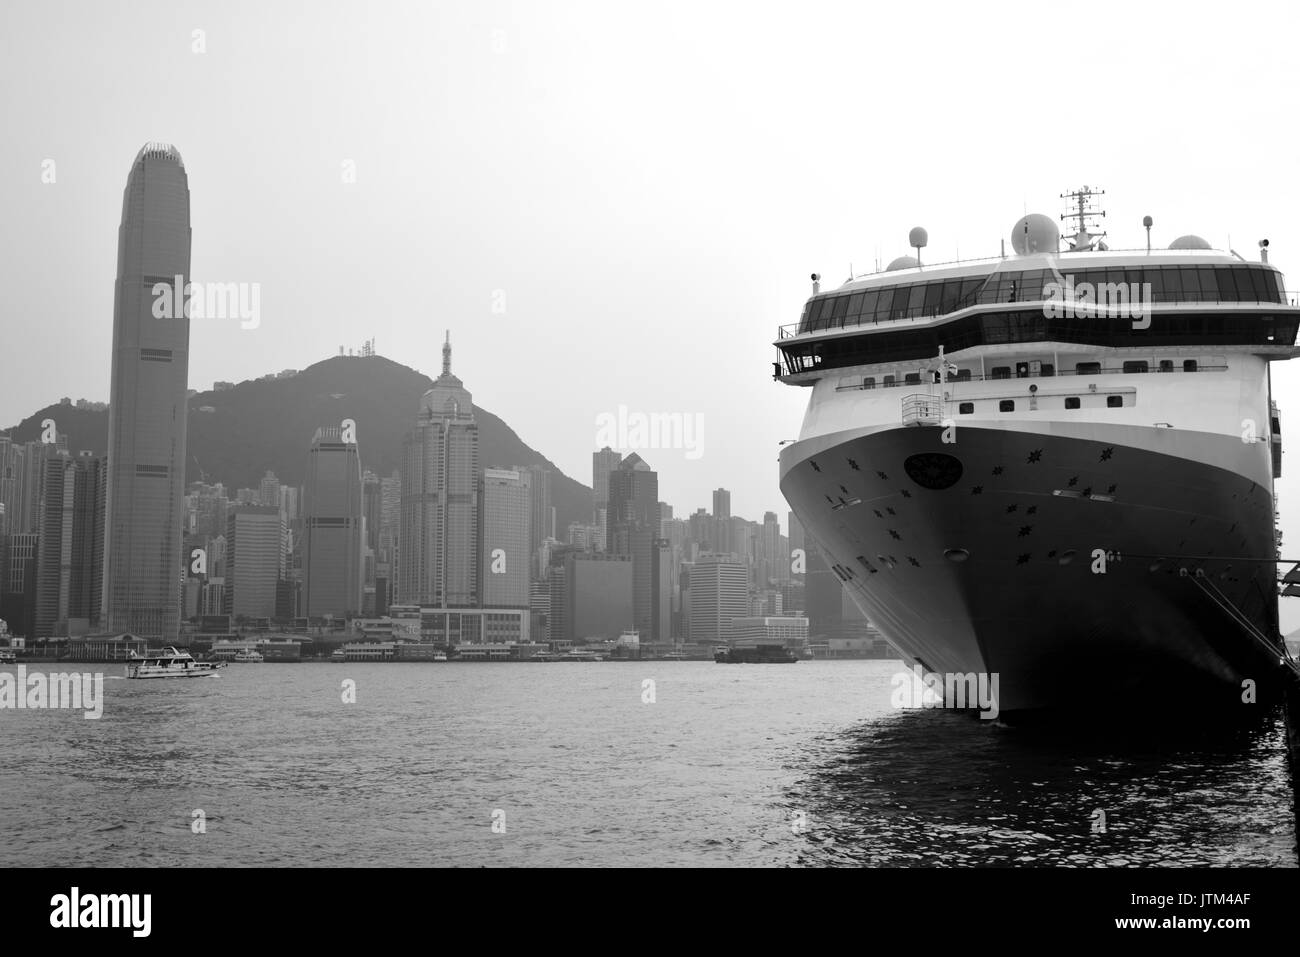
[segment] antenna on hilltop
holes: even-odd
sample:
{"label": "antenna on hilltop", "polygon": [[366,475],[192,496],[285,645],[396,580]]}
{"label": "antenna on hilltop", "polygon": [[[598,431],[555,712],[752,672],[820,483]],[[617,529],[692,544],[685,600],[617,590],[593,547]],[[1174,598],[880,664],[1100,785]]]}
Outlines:
{"label": "antenna on hilltop", "polygon": [[1106,213],[1093,205],[1093,198],[1104,195],[1104,190],[1094,190],[1085,185],[1076,190],[1060,195],[1061,199],[1069,200],[1074,209],[1059,216],[1061,220],[1077,219],[1077,230],[1074,235],[1065,237],[1070,244],[1070,251],[1089,251],[1095,248],[1106,249],[1106,244],[1096,242],[1106,235],[1105,231],[1094,232],[1088,227],[1096,225],[1095,220],[1105,217]]}

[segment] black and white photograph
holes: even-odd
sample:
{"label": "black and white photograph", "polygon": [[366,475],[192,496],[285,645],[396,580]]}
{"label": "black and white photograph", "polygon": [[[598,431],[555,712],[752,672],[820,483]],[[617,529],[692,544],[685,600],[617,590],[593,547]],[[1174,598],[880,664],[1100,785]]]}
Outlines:
{"label": "black and white photograph", "polygon": [[[561,927],[563,912],[681,914],[725,926],[809,928],[816,912],[857,905],[924,941],[926,900],[1004,930],[1239,946],[1294,930],[1300,779],[1300,465],[1287,458],[1300,415],[1300,11],[1291,3],[936,3],[527,0],[2,0],[0,11],[0,784],[0,894],[9,927],[67,946],[245,940],[254,920],[271,920],[262,942],[341,942],[329,913],[398,933],[390,914],[469,897],[508,908],[521,925]],[[600,871],[666,871],[612,884]]]}

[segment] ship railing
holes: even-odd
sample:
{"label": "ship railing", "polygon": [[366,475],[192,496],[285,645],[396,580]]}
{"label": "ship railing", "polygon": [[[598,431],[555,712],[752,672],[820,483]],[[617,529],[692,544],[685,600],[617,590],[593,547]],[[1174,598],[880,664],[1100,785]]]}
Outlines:
{"label": "ship railing", "polygon": [[943,398],[926,394],[912,394],[901,398],[901,420],[904,425],[937,425],[943,420]]}
{"label": "ship railing", "polygon": [[[872,329],[925,321],[956,313],[975,306],[994,305],[1044,305],[1055,300],[1005,298],[981,294],[977,299],[952,306],[911,307],[897,314],[891,313],[888,317],[874,316],[847,316],[835,323],[819,324],[813,329],[803,320],[778,326],[778,341],[851,329]],[[1284,290],[1281,303],[1277,298],[1265,298],[1224,300],[1182,296],[1167,298],[1163,295],[1151,304],[1155,306],[1170,305],[1176,306],[1197,305],[1229,308],[1233,306],[1273,306],[1300,307],[1300,290]],[[1075,308],[1098,308],[1094,305],[1075,303]]]}

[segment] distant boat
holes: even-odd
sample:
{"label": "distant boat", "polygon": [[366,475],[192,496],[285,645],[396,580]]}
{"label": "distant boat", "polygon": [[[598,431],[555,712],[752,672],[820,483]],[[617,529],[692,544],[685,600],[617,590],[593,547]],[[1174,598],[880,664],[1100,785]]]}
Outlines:
{"label": "distant boat", "polygon": [[16,653],[14,651],[7,649],[0,649],[0,664],[6,664],[15,663],[17,659]]}
{"label": "distant boat", "polygon": [[444,652],[438,651],[433,656],[432,660],[436,662],[444,662],[448,661],[448,657]]}
{"label": "distant boat", "polygon": [[163,649],[161,653],[141,656],[132,651],[128,661],[126,677],[134,679],[173,678],[192,678],[216,676],[219,668],[225,667],[225,663],[217,662],[198,662],[189,654],[169,646]]}
{"label": "distant boat", "polygon": [[245,649],[234,655],[232,661],[240,663],[260,663],[265,660],[263,655],[254,649]]}
{"label": "distant boat", "polygon": [[799,659],[780,645],[760,645],[755,647],[748,647],[725,649],[720,650],[715,653],[715,663],[796,663]]}
{"label": "distant boat", "polygon": [[578,649],[572,649],[558,659],[562,661],[594,661],[599,662],[604,660],[604,656],[595,652]]}
{"label": "distant boat", "polygon": [[340,662],[346,661],[346,653],[341,649],[336,649],[331,653],[329,661]]}
{"label": "distant boat", "polygon": [[687,655],[682,652],[671,652],[663,655],[661,660],[670,661],[682,661],[689,660]]}

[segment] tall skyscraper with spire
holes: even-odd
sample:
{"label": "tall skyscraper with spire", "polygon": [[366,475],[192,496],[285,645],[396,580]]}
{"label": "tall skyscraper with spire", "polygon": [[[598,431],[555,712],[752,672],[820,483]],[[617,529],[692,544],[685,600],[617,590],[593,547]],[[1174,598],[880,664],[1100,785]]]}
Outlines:
{"label": "tall skyscraper with spire", "polygon": [[166,640],[178,635],[183,571],[181,551],[186,448],[189,324],[183,301],[174,303],[167,318],[155,317],[155,285],[184,289],[190,273],[191,235],[188,180],[182,159],[173,146],[149,142],[137,154],[126,185],[119,236],[111,377],[103,601],[106,629]]}
{"label": "tall skyscraper with spire", "polygon": [[451,348],[448,334],[443,349],[442,373],[422,398],[417,423],[405,440],[401,495],[397,601],[435,607],[477,607],[481,600],[479,548],[479,437],[470,393],[451,371]]}

